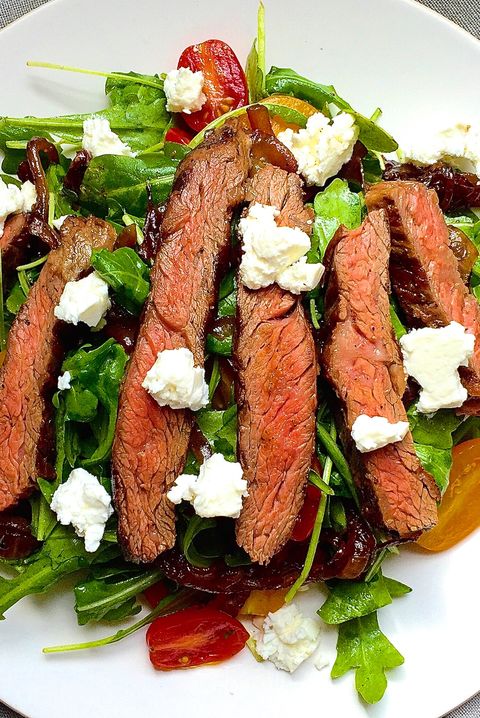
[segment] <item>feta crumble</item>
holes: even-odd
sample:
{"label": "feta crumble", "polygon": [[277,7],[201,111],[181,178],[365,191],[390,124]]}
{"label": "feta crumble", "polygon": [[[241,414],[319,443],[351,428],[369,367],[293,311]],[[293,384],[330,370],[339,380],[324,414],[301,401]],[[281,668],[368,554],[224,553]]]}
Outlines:
{"label": "feta crumble", "polygon": [[437,132],[425,132],[409,145],[407,143],[402,149],[405,161],[411,162],[422,165],[428,165],[440,161],[445,161],[461,170],[480,174],[480,123],[472,124],[457,123],[453,126]]}
{"label": "feta crumble", "polygon": [[305,255],[310,248],[310,237],[299,228],[279,227],[274,219],[281,213],[274,207],[254,202],[249,208],[247,215],[240,220],[239,230],[243,240],[243,254],[240,266],[240,275],[242,283],[251,289],[258,289],[277,282],[284,288],[296,293],[313,289],[319,282],[324,270],[323,264],[307,265]]}
{"label": "feta crumble", "polygon": [[194,366],[194,358],[192,352],[187,347],[170,350],[165,350],[158,353],[156,361],[146,375],[142,385],[147,390],[160,406],[169,406],[174,409],[189,408],[193,411],[197,411],[207,405],[209,400],[208,386],[205,381],[205,373],[203,368]]}
{"label": "feta crumble", "polygon": [[78,468],[71,472],[66,482],[60,485],[54,493],[51,504],[51,508],[57,515],[59,522],[63,525],[72,525],[77,535],[85,540],[85,548],[87,552],[93,552],[98,549],[105,530],[105,524],[113,512],[110,496],[100,483],[96,477],[84,469]]}
{"label": "feta crumble", "polygon": [[130,147],[120,139],[116,133],[112,131],[108,120],[100,117],[93,117],[83,121],[83,132],[82,147],[94,157],[108,154],[134,157],[135,156]]}
{"label": "feta crumble", "polygon": [[305,129],[294,132],[290,127],[278,134],[278,138],[291,151],[298,163],[298,170],[305,178],[307,185],[323,186],[328,179],[337,174],[343,165],[351,159],[355,143],[358,137],[358,130],[351,115],[341,112],[331,120],[322,113],[318,112],[309,117]]}
{"label": "feta crumble", "polygon": [[289,603],[273,613],[269,613],[263,623],[261,631],[256,635],[256,650],[260,657],[266,660],[270,660],[278,668],[292,673],[308,658],[316,651],[320,634],[320,621],[317,617],[311,618],[304,615],[294,603]]}
{"label": "feta crumble", "polygon": [[108,294],[108,284],[94,271],[86,277],[76,281],[67,282],[60,299],[59,303],[54,310],[54,314],[58,319],[76,325],[81,321],[91,327],[96,327],[111,307],[111,303]]}
{"label": "feta crumble", "polygon": [[467,400],[467,390],[462,386],[458,370],[459,366],[468,366],[468,361],[474,350],[475,336],[467,331],[463,326],[456,322],[451,322],[447,327],[414,329],[400,339],[405,369],[420,385],[421,389],[417,409],[423,413],[432,413],[442,408],[458,408]]}
{"label": "feta crumble", "polygon": [[27,212],[31,210],[36,201],[37,196],[34,184],[28,180],[18,187],[14,184],[8,184],[0,177],[0,238],[3,234],[5,222],[9,215],[23,212]]}
{"label": "feta crumble", "polygon": [[189,68],[182,67],[167,73],[164,83],[164,90],[167,100],[166,109],[171,112],[183,112],[187,114],[200,110],[203,106],[206,100],[206,96],[202,91],[204,83],[204,76],[202,71],[194,72]]}
{"label": "feta crumble", "polygon": [[56,219],[53,219],[52,223],[54,227],[58,230],[60,230],[64,222],[70,215],[63,215]]}
{"label": "feta crumble", "polygon": [[206,459],[200,468],[198,476],[182,474],[176,479],[175,483],[167,494],[167,498],[175,504],[179,504],[183,500],[188,501],[192,504],[196,514],[202,517],[227,517],[238,518],[242,508],[243,497],[248,496],[247,487],[247,481],[242,478],[243,472],[240,463],[226,461],[222,454],[213,454],[210,458]]}
{"label": "feta crumble", "polygon": [[57,386],[60,391],[67,390],[71,388],[71,375],[69,371],[66,371],[66,372],[58,377]]}
{"label": "feta crumble", "polygon": [[362,414],[353,422],[351,434],[358,450],[363,453],[372,451],[402,440],[409,430],[409,424],[406,420],[393,423],[389,422],[385,417],[377,416],[372,417]]}

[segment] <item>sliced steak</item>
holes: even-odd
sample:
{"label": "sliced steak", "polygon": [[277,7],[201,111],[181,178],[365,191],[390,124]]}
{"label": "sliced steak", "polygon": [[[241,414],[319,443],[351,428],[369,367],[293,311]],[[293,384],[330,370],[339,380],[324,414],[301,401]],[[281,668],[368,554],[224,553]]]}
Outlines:
{"label": "sliced steak", "polygon": [[392,242],[390,269],[393,287],[409,325],[415,327],[441,327],[455,320],[476,336],[474,352],[467,367],[460,369],[463,384],[471,397],[480,397],[480,305],[464,284],[456,257],[449,245],[449,231],[439,206],[436,193],[417,182],[397,181],[379,183],[371,188],[366,196],[368,209],[385,208],[388,213]]}
{"label": "sliced steak", "polygon": [[[237,370],[238,434],[239,456],[248,485],[249,496],[245,498],[236,529],[237,542],[254,561],[265,564],[278,552],[289,537],[304,499],[304,491],[314,450],[317,370],[313,337],[300,298],[274,285],[255,291],[247,288],[238,280],[237,321],[234,354]],[[277,221],[280,225],[300,228],[310,234],[312,211],[304,206],[301,182],[297,175],[269,165],[261,169],[251,181],[247,196],[248,201],[274,206],[281,211]]]}
{"label": "sliced steak", "polygon": [[436,523],[438,490],[432,478],[423,470],[415,453],[412,437],[410,433],[401,441],[362,455],[356,449],[351,438],[351,427],[360,414],[385,417],[391,422],[406,421],[407,417],[401,398],[405,389],[405,376],[389,316],[389,284],[388,269],[390,241],[386,214],[382,211],[371,212],[360,228],[350,231],[340,228],[328,248],[326,258],[328,277],[325,314],[327,338],[322,351],[322,364],[325,375],[340,400],[344,427],[342,438],[348,453],[365,514],[373,525],[403,539],[411,538]]}
{"label": "sliced steak", "polygon": [[233,208],[244,199],[244,187],[249,165],[249,138],[235,121],[213,133],[180,164],[160,232],[162,237],[152,273],[152,286],[136,346],[131,359],[120,397],[120,408],[113,451],[114,496],[119,518],[119,537],[126,555],[136,562],[150,562],[175,543],[175,520],[174,507],[165,495],[182,470],[185,462],[192,425],[191,411],[160,407],[141,385],[161,350],[185,347],[192,351],[196,365],[203,365],[206,326],[214,307],[221,269],[229,249],[230,225]]}
{"label": "sliced steak", "polygon": [[53,478],[52,456],[54,447],[52,398],[62,359],[62,349],[59,335],[60,323],[52,312],[59,301],[66,283],[77,279],[89,268],[92,249],[97,248],[113,249],[116,235],[111,226],[102,220],[92,218],[67,218],[61,229],[62,246],[50,253],[28,298],[15,319],[9,334],[6,357],[0,372],[0,510],[7,508],[33,491],[38,476]]}
{"label": "sliced steak", "polygon": [[1,265],[4,278],[10,275],[16,267],[22,263],[30,237],[28,229],[28,215],[23,213],[10,216],[7,220],[3,232],[0,238]]}

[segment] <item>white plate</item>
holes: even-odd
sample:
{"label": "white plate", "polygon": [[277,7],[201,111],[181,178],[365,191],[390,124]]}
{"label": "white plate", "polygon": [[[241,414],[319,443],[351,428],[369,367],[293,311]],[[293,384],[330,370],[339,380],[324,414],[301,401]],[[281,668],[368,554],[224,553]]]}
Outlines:
{"label": "white plate", "polygon": [[[326,670],[320,672],[305,664],[292,677],[270,666],[255,664],[247,650],[227,664],[188,672],[157,673],[150,667],[142,633],[113,646],[89,652],[47,657],[39,652],[42,646],[89,639],[111,631],[97,628],[77,628],[71,591],[27,600],[10,611],[0,628],[0,699],[33,718],[83,718],[87,715],[123,717],[160,715],[176,718],[257,715],[293,716],[308,710],[310,714],[348,718],[436,718],[480,690],[478,655],[480,644],[480,623],[478,616],[480,533],[476,534],[452,551],[431,557],[405,551],[386,571],[412,585],[415,592],[380,612],[381,625],[405,657],[405,666],[391,673],[386,698],[376,707],[366,707],[355,696],[352,673],[333,683]],[[480,96],[475,85],[480,69],[480,43],[433,13],[407,0],[267,0],[268,61],[332,84],[366,115],[382,105],[384,126],[401,138],[422,125],[480,115]],[[213,37],[228,41],[244,61],[255,32],[257,0],[178,0],[174,2],[146,0],[55,0],[0,33],[1,115],[48,114],[96,110],[103,104],[102,80],[83,76],[24,69],[26,60],[33,59],[107,70],[165,71],[175,66],[181,50],[190,43]],[[326,638],[326,653],[333,658],[333,636]]]}

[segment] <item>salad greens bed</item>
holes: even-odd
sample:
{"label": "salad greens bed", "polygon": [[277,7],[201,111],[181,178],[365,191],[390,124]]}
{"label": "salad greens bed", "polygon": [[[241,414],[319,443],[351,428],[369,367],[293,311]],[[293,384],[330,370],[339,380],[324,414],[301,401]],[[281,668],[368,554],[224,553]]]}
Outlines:
{"label": "salad greens bed", "polygon": [[[61,370],[71,374],[71,388],[54,394],[56,437],[56,480],[52,483],[38,477],[39,492],[31,500],[32,530],[41,547],[26,559],[2,562],[7,577],[0,577],[0,617],[25,596],[48,591],[63,577],[75,573],[74,606],[79,625],[127,620],[142,611],[142,593],[162,578],[160,569],[136,567],[124,561],[117,541],[115,516],[111,517],[99,549],[90,554],[71,528],[60,525],[50,507],[53,492],[75,467],[88,468],[110,493],[110,456],[117,414],[119,389],[128,359],[121,345],[95,331],[66,357]],[[18,184],[17,167],[25,158],[26,143],[34,136],[45,136],[58,147],[61,163],[49,166],[46,173],[50,199],[50,223],[66,214],[97,215],[119,230],[134,222],[141,242],[149,186],[154,204],[167,199],[179,161],[205,137],[204,129],[186,147],[164,140],[173,119],[166,106],[162,75],[91,72],[105,77],[106,108],[94,114],[109,119],[112,130],[137,153],[135,157],[105,155],[91,159],[78,194],[64,190],[63,181],[73,150],[81,148],[83,120],[92,115],[35,118],[0,118],[0,149],[4,155],[1,175],[6,183]],[[385,671],[400,665],[404,659],[379,628],[377,611],[410,591],[409,587],[383,576],[380,564],[391,551],[384,549],[363,582],[333,581],[328,583],[329,596],[318,612],[325,623],[338,626],[337,657],[331,673],[334,679],[353,669],[357,691],[370,704],[381,699],[387,684]],[[319,84],[287,68],[265,68],[265,34],[261,7],[258,34],[245,67],[251,103],[260,102],[288,121],[305,127],[306,118],[296,110],[269,103],[270,95],[281,93],[305,100],[330,117],[334,109],[352,114],[360,131],[360,139],[368,151],[362,162],[366,177],[372,182],[381,178],[382,155],[398,148],[392,137],[377,125],[379,110],[370,119],[360,114],[330,85]],[[354,484],[327,405],[321,405],[317,419],[317,453],[324,471],[321,478],[312,470],[309,480],[323,491],[303,571],[287,595],[290,601],[309,575],[322,527],[346,527],[345,499],[356,499]],[[443,493],[448,485],[452,446],[460,440],[479,435],[480,425],[475,418],[462,423],[452,410],[439,411],[432,419],[418,413],[412,404],[408,414],[418,456]],[[360,225],[366,212],[363,194],[355,184],[337,178],[313,198],[315,222],[308,262],[319,262],[340,223],[351,229]],[[139,315],[150,290],[150,268],[132,248],[121,248],[111,252],[104,249],[93,252],[92,265],[111,288],[115,302],[131,315]],[[221,533],[217,519],[204,519],[179,510],[179,546],[192,566],[208,566],[219,557],[232,566],[248,563],[248,557]],[[196,414],[197,425],[215,452],[222,453],[227,460],[236,461],[236,407],[233,397],[222,411],[209,406]],[[0,351],[5,347],[8,329],[42,268],[44,257],[18,267],[14,283],[0,285]],[[162,614],[191,604],[195,592],[170,584],[171,592],[153,611],[104,639],[76,645],[44,649],[48,652],[79,649],[109,644],[128,636]],[[232,355],[232,333],[207,336],[210,401],[221,384],[221,359]],[[233,271],[223,277],[216,312],[219,319],[236,315],[236,289]],[[480,246],[480,223],[472,213],[447,218]],[[314,327],[319,328],[323,310],[323,290],[318,288],[304,298]],[[474,294],[480,299],[480,259],[471,274]],[[396,308],[392,303],[392,317],[397,336],[405,332]],[[214,121],[207,130],[246,110],[242,107]],[[198,473],[198,462],[191,452],[185,472]]]}

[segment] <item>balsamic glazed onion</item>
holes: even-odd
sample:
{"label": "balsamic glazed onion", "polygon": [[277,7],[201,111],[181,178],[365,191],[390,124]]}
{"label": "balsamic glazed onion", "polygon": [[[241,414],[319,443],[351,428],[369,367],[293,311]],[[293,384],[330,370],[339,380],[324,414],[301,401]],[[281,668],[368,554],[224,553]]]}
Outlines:
{"label": "balsamic glazed onion", "polygon": [[272,128],[268,111],[266,107],[262,105],[255,105],[247,109],[247,113],[250,124],[253,131],[252,136],[252,142],[251,155],[254,160],[259,161],[264,161],[279,167],[288,172],[296,172],[298,168],[295,158],[291,152],[275,135]]}

